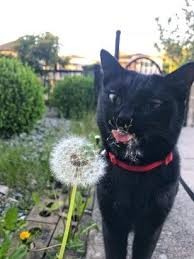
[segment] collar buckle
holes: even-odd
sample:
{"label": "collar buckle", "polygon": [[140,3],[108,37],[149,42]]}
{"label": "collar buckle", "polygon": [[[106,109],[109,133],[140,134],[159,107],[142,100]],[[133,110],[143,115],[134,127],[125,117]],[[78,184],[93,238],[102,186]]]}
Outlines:
{"label": "collar buckle", "polygon": [[115,165],[117,164],[117,160],[115,155],[113,153],[109,153],[109,157],[112,164]]}
{"label": "collar buckle", "polygon": [[164,161],[164,164],[167,165],[173,160],[173,156],[172,152],[168,154]]}

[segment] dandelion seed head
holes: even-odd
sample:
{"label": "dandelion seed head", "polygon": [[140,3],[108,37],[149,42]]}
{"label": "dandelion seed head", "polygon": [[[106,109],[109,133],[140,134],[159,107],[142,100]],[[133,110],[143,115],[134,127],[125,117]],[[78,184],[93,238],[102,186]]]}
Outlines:
{"label": "dandelion seed head", "polygon": [[97,155],[96,151],[94,151],[93,145],[88,142],[85,138],[77,137],[71,136],[73,137],[65,138],[61,139],[55,146],[52,151],[50,157],[50,168],[53,175],[58,181],[64,184],[69,185],[75,185],[84,186],[84,187],[93,185],[98,182],[103,175],[104,175],[105,171],[106,164],[103,158]]}

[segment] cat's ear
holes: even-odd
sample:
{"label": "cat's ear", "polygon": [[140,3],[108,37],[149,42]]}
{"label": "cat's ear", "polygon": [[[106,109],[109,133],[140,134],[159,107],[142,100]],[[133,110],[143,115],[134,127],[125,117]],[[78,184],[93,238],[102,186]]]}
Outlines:
{"label": "cat's ear", "polygon": [[173,89],[174,89],[174,91],[181,99],[185,99],[187,95],[188,91],[194,80],[194,62],[190,62],[182,66],[178,69],[171,73],[165,76],[165,78],[167,85]]}
{"label": "cat's ear", "polygon": [[100,53],[102,67],[104,75],[104,79],[106,80],[111,77],[113,76],[113,77],[119,74],[122,69],[123,69],[116,59],[108,52],[106,50],[102,49]]}

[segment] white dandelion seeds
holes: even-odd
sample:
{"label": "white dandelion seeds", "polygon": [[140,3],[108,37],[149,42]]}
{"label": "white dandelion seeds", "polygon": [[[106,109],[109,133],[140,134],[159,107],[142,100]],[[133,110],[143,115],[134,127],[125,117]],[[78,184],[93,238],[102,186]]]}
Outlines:
{"label": "white dandelion seeds", "polygon": [[53,175],[58,181],[64,184],[74,186],[72,185],[84,186],[84,187],[93,185],[97,183],[104,174],[105,172],[106,163],[102,157],[98,156],[93,147],[85,138],[77,137],[72,136],[72,137],[65,138],[61,139],[58,143],[53,149],[50,156],[50,168]]}

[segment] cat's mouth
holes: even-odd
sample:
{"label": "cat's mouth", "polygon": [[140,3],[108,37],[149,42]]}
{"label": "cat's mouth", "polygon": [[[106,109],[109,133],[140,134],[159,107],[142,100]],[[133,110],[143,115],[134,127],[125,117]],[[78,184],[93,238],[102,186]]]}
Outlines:
{"label": "cat's mouth", "polygon": [[127,131],[126,131],[122,128],[118,128],[116,129],[112,129],[111,132],[110,137],[106,140],[109,141],[109,145],[114,154],[115,154],[121,159],[127,160],[131,162],[131,164],[137,164],[139,163],[139,159],[142,157],[142,153],[140,150],[139,145],[139,141],[135,133],[131,133]]}
{"label": "cat's mouth", "polygon": [[127,144],[132,140],[135,138],[135,134],[134,133],[132,134],[121,129],[115,129],[117,130],[113,130],[111,131],[112,135],[116,141],[118,143]]}

